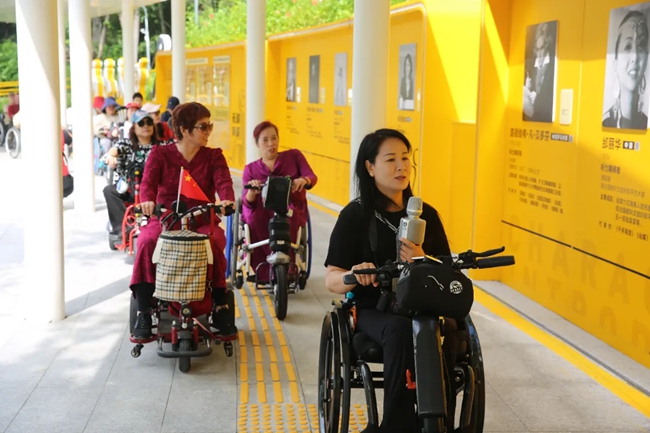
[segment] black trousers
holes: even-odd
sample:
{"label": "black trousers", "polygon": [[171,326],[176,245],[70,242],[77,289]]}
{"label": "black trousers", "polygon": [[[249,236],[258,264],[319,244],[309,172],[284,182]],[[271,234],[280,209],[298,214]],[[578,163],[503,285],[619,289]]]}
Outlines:
{"label": "black trousers", "polygon": [[[414,390],[409,390],[406,386],[406,369],[410,370],[414,378],[414,352],[412,326],[411,319],[373,309],[360,309],[357,315],[357,330],[367,335],[378,344],[382,346],[384,357],[384,388],[383,419],[379,429],[383,433],[410,433],[419,432],[418,419],[415,410],[416,398]],[[448,372],[452,373],[456,355],[455,335],[453,331],[456,327],[456,323],[451,319],[446,319],[443,334],[453,338],[445,338],[443,346],[443,354],[447,365]],[[455,408],[455,393],[453,397],[447,396],[448,418],[448,431],[453,431],[453,427]],[[447,381],[452,380],[453,375],[447,374]]]}
{"label": "black trousers", "polygon": [[126,210],[125,202],[131,201],[132,197],[130,193],[120,194],[114,185],[109,185],[104,188],[103,192],[105,199],[110,223],[112,228],[111,230],[111,234],[118,235],[122,235],[122,226],[123,220]]}

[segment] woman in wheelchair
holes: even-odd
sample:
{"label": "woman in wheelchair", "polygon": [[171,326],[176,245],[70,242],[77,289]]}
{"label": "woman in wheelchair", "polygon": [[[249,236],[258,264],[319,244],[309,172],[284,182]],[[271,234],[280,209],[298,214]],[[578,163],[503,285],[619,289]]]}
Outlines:
{"label": "woman in wheelchair", "polygon": [[[165,146],[159,146],[153,149],[146,163],[146,169],[141,184],[141,210],[144,215],[151,216],[157,203],[170,210],[178,195],[181,169],[187,170],[195,182],[208,197],[216,197],[217,193],[223,206],[233,205],[234,193],[232,180],[226,160],[220,148],[207,148],[208,141],[213,125],[210,121],[210,112],[206,107],[196,102],[178,105],[173,114],[173,124],[178,142]],[[133,338],[145,340],[151,337],[152,321],[150,311],[155,285],[155,266],[152,262],[152,256],[159,236],[162,230],[159,219],[152,216],[142,228],[138,240],[138,245],[130,287],[135,295],[138,306],[138,314],[133,333]],[[226,268],[226,260],[223,253],[226,241],[224,231],[217,227],[211,240],[214,260],[212,280],[213,316],[212,326],[223,336],[232,336],[236,334],[233,293],[226,290],[225,272]],[[195,219],[198,233],[209,234],[210,218],[200,216]],[[189,209],[206,202],[185,196],[185,202]]]}
{"label": "woman in wheelchair", "polygon": [[126,210],[126,203],[133,201],[132,193],[126,183],[129,169],[138,164],[143,167],[152,149],[162,143],[156,132],[153,119],[150,114],[139,109],[131,117],[132,126],[129,131],[129,138],[120,140],[109,151],[106,157],[107,164],[111,167],[116,169],[115,178],[112,184],[105,187],[103,192],[106,201],[111,230],[108,236],[114,241],[122,240],[122,224]]}
{"label": "woman in wheelchair", "polygon": [[[293,215],[290,219],[291,240],[296,240],[299,227],[306,226],[308,219],[308,212],[306,194],[306,190],[312,188],[317,183],[317,178],[304,156],[298,149],[290,149],[279,153],[279,134],[277,128],[273,123],[266,121],[256,126],[253,135],[261,155],[260,159],[246,165],[243,174],[243,183],[254,186],[261,186],[269,176],[291,177],[292,181],[290,200],[290,207],[293,211]],[[249,225],[251,241],[253,243],[269,238],[269,221],[273,216],[273,211],[264,209],[260,195],[261,189],[246,189],[244,195],[242,210],[242,220]],[[251,265],[252,269],[256,271],[259,264],[266,262],[266,257],[271,253],[269,245],[252,250]],[[292,259],[295,252],[291,251]]]}
{"label": "woman in wheelchair", "polygon": [[[332,232],[326,262],[326,286],[332,293],[343,294],[352,291],[357,308],[356,331],[362,332],[383,348],[384,358],[384,391],[383,420],[380,426],[369,424],[363,432],[418,432],[418,420],[414,408],[416,402],[415,391],[407,389],[407,370],[414,372],[414,353],[412,323],[409,318],[380,311],[376,308],[380,295],[376,275],[355,275],[357,281],[355,285],[344,285],[343,276],[353,270],[380,267],[389,260],[395,260],[412,261],[413,257],[428,255],[450,255],[450,249],[442,223],[435,209],[425,203],[421,217],[426,221],[426,230],[423,245],[416,245],[405,239],[401,239],[401,248],[396,237],[401,218],[406,216],[406,203],[412,195],[410,184],[411,167],[410,156],[411,146],[407,138],[397,130],[381,129],[367,135],[360,145],[355,168],[359,196],[342,210]],[[445,359],[455,360],[453,342],[445,340]],[[371,234],[369,227],[374,227],[376,243],[374,252],[370,240]],[[446,326],[453,326],[453,321],[445,320]]]}

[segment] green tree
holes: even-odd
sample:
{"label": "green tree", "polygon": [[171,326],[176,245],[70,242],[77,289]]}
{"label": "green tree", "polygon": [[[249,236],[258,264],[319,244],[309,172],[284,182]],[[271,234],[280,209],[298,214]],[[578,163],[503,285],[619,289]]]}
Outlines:
{"label": "green tree", "polygon": [[[201,47],[246,39],[246,22],[247,8],[245,0],[219,0],[216,8],[209,5],[214,0],[201,0],[201,10],[198,27],[194,21],[193,7],[188,4],[187,43],[189,47]],[[267,0],[267,35],[296,30],[350,18],[354,15],[354,0]],[[401,3],[405,0],[391,0],[391,4]]]}
{"label": "green tree", "polygon": [[4,39],[0,44],[0,81],[18,81],[18,67],[17,44],[15,38]]}

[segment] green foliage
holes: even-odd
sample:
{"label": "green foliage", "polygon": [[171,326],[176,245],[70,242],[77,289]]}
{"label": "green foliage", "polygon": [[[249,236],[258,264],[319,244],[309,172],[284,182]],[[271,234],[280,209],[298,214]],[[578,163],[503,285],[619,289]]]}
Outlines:
{"label": "green foliage", "polygon": [[[286,32],[351,18],[354,10],[354,0],[267,0],[267,35]],[[245,0],[221,0],[217,9],[203,5],[199,20],[199,26],[195,25],[194,14],[188,8],[187,43],[189,47],[200,47],[246,39],[246,28],[247,8]],[[391,0],[391,4],[401,3],[405,0]]]}
{"label": "green foliage", "polygon": [[18,67],[17,44],[14,39],[5,39],[0,44],[0,82],[11,81],[18,81]]}

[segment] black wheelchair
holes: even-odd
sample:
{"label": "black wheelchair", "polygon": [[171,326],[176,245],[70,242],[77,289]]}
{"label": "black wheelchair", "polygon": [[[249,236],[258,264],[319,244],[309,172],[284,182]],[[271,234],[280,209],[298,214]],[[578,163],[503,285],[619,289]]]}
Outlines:
{"label": "black wheelchair", "polygon": [[[233,217],[227,222],[226,245],[226,256],[228,260],[228,270],[226,276],[237,289],[242,288],[244,281],[244,272],[248,277],[253,276],[256,289],[269,289],[273,291],[274,299],[274,309],[278,320],[285,320],[288,308],[288,295],[305,289],[311,268],[311,226],[309,220],[305,226],[299,228],[295,245],[291,239],[289,218],[292,212],[289,206],[292,180],[288,177],[280,177],[270,176],[261,188],[263,207],[274,212],[274,216],[269,221],[269,239],[251,243],[249,226],[241,219],[242,199],[238,199]],[[267,258],[267,264],[262,263],[253,271],[251,263],[251,251],[269,244],[271,253]],[[268,274],[263,280],[271,284],[262,284],[259,280],[261,266],[268,266]],[[294,251],[295,260],[291,260],[290,251]],[[245,184],[244,189],[255,188]]]}
{"label": "black wheelchair", "polygon": [[[413,262],[389,262],[381,268],[353,271],[358,274],[377,274],[382,294],[376,308],[412,318],[415,369],[413,382],[407,372],[407,387],[415,390],[418,419],[423,433],[451,433],[445,427],[447,417],[456,415],[447,413],[447,399],[463,394],[460,406],[460,426],[455,427],[455,432],[482,433],[485,413],[485,376],[479,337],[469,313],[473,303],[473,283],[461,270],[475,268],[479,269],[513,265],[515,261],[513,256],[488,257],[505,251],[504,247],[480,253],[469,251],[454,256],[416,258]],[[334,309],[325,316],[322,327],[319,360],[319,374],[318,412],[320,433],[348,432],[352,388],[364,388],[368,423],[380,425],[375,390],[383,388],[383,372],[370,370],[368,363],[383,364],[382,348],[363,333],[354,331],[356,310],[353,292],[347,292],[345,301],[333,300]],[[455,338],[457,349],[456,365],[450,370],[454,377],[448,377],[442,350],[444,338]],[[452,336],[440,336],[444,317],[457,319],[457,329]],[[356,281],[354,274],[346,274],[343,282],[353,285]]]}

